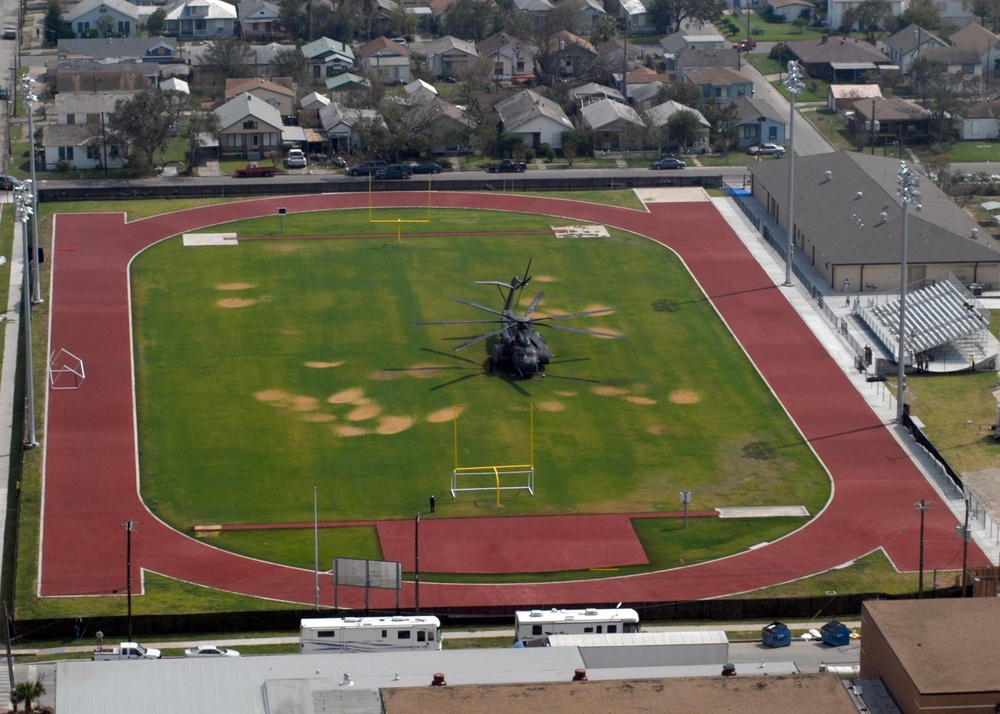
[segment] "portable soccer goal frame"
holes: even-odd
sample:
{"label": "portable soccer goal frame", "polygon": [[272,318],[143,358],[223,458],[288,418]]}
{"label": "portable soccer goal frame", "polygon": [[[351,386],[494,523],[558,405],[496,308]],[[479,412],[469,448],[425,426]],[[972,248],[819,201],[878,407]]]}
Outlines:
{"label": "portable soccer goal frame", "polygon": [[86,378],[83,360],[67,350],[61,348],[51,352],[49,357],[48,368],[49,385],[52,390],[75,390],[81,387]]}

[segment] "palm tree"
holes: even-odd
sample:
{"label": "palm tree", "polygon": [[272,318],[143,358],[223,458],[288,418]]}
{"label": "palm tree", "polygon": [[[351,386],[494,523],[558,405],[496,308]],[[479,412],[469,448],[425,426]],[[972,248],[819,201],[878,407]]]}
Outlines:
{"label": "palm tree", "polygon": [[11,698],[16,711],[17,702],[25,702],[25,712],[30,713],[33,709],[32,701],[38,699],[45,694],[46,690],[41,680],[36,680],[32,682],[20,682],[16,684],[12,693]]}

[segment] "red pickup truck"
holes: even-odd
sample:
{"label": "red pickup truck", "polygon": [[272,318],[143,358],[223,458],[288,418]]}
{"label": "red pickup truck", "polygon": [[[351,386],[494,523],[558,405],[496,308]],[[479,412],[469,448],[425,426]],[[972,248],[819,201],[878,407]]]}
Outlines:
{"label": "red pickup truck", "polygon": [[756,49],[757,44],[755,40],[751,38],[747,38],[737,42],[733,44],[733,48],[741,52],[744,52]]}
{"label": "red pickup truck", "polygon": [[273,166],[260,166],[255,163],[251,163],[236,170],[235,177],[240,178],[265,177],[273,177],[276,173],[277,169]]}

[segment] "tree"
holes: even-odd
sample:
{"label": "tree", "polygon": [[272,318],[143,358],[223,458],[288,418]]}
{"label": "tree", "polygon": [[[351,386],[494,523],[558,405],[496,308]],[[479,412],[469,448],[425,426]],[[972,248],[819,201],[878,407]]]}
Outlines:
{"label": "tree", "polygon": [[902,29],[912,24],[914,24],[921,28],[935,28],[940,26],[941,22],[941,14],[937,7],[929,0],[914,0],[906,10],[899,15],[897,28]]}
{"label": "tree", "polygon": [[679,31],[682,22],[689,20],[696,24],[708,23],[720,18],[725,8],[725,4],[720,0],[654,0],[648,6],[651,18],[658,32],[662,34]]}
{"label": "tree", "polygon": [[150,37],[160,36],[164,32],[166,25],[166,13],[163,7],[159,7],[149,17],[146,22],[146,28],[147,32]]}
{"label": "tree", "polygon": [[303,3],[299,0],[279,0],[278,4],[279,8],[279,25],[296,40],[302,40],[307,38],[307,13],[303,11]]}
{"label": "tree", "polygon": [[220,129],[219,117],[212,111],[205,111],[198,109],[193,109],[187,117],[187,126],[184,134],[187,144],[187,150],[185,154],[186,173],[190,175],[193,171],[198,149],[205,144],[205,140],[216,137]]}
{"label": "tree", "polygon": [[856,25],[860,31],[865,33],[868,41],[872,43],[876,42],[876,32],[885,27],[888,22],[892,20],[892,6],[888,0],[863,0],[859,4],[844,11],[843,16],[843,27],[852,28]]}
{"label": "tree", "polygon": [[46,690],[41,680],[37,680],[30,682],[17,682],[11,695],[12,702],[25,702],[25,711],[30,713],[33,709],[32,701],[37,701],[41,696],[45,694]]}
{"label": "tree", "polygon": [[610,14],[603,14],[593,29],[590,36],[590,42],[596,46],[614,38],[616,34],[617,28],[615,17]]}
{"label": "tree", "polygon": [[671,115],[666,123],[667,136],[671,141],[676,143],[681,149],[686,149],[700,133],[702,128],[697,114],[689,110],[679,110]]}
{"label": "tree", "polygon": [[575,132],[567,132],[562,132],[562,152],[564,157],[567,161],[568,165],[572,167],[578,148],[578,143],[575,137]]}
{"label": "tree", "polygon": [[277,51],[269,64],[270,71],[272,77],[290,77],[301,86],[307,85],[310,79],[308,64],[305,57],[298,48],[288,48]]}
{"label": "tree", "polygon": [[418,21],[416,16],[407,11],[408,9],[402,2],[398,2],[390,11],[388,16],[386,28],[394,37],[411,37],[418,27]]}
{"label": "tree", "polygon": [[117,100],[110,127],[122,135],[127,144],[126,157],[130,170],[134,175],[141,176],[153,173],[154,155],[157,151],[161,152],[165,149],[171,126],[176,122],[177,114],[166,93],[156,90],[147,90],[135,95],[130,99]]}
{"label": "tree", "polygon": [[110,14],[106,14],[99,17],[96,24],[100,37],[104,38],[108,38],[114,33],[115,23],[113,18]]}
{"label": "tree", "polygon": [[973,17],[977,18],[981,26],[987,27],[988,23],[992,26],[993,31],[997,32],[997,7],[994,0],[973,0],[971,7],[971,13]]}
{"label": "tree", "polygon": [[252,69],[251,65],[254,60],[254,53],[252,47],[239,38],[234,37],[213,41],[206,51],[204,57],[206,69],[223,78],[243,78],[252,76]]}
{"label": "tree", "polygon": [[62,19],[62,15],[61,8],[58,0],[49,0],[43,22],[43,27],[45,34],[45,43],[49,46],[55,46],[59,39],[71,39],[76,36],[70,24]]}
{"label": "tree", "polygon": [[457,0],[448,7],[448,11],[444,18],[443,27],[446,33],[460,38],[478,42],[493,34],[495,29],[497,14],[496,6],[488,0]]}
{"label": "tree", "polygon": [[689,82],[675,81],[665,83],[656,96],[656,103],[659,104],[671,100],[688,107],[696,107],[702,102],[702,97],[701,90],[695,85]]}
{"label": "tree", "polygon": [[938,142],[951,141],[955,135],[955,122],[963,115],[976,97],[980,78],[962,73],[949,74],[944,64],[929,61],[922,57],[911,65],[911,80],[921,97],[924,107],[931,112],[931,130]]}
{"label": "tree", "polygon": [[710,124],[709,142],[713,150],[727,152],[736,144],[738,137],[739,110],[736,104],[731,102],[724,105],[714,101],[709,101],[702,104],[700,110],[702,114]]}
{"label": "tree", "polygon": [[539,50],[538,60],[550,78],[554,79],[558,70],[556,57],[560,49],[560,35],[563,31],[572,33],[577,26],[582,16],[580,6],[569,2],[562,2],[549,11],[535,29],[534,38]]}

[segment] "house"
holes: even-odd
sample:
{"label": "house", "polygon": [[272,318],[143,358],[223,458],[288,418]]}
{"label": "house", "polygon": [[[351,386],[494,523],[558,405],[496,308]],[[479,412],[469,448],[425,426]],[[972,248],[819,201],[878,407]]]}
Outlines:
{"label": "house", "polygon": [[94,124],[99,126],[102,122],[106,125],[110,124],[114,115],[116,104],[120,101],[128,101],[135,96],[137,92],[119,91],[84,91],[80,92],[62,92],[56,95],[53,105],[53,109],[58,124],[67,125],[73,125]]}
{"label": "house", "polygon": [[854,114],[850,117],[848,125],[854,132],[864,135],[872,134],[872,120],[876,121],[874,143],[880,144],[903,141],[916,134],[927,134],[930,130],[931,113],[914,102],[908,101],[900,97],[855,100],[853,107]]}
{"label": "house", "polygon": [[816,6],[807,0],[767,0],[767,5],[771,7],[776,17],[782,17],[785,22],[791,23],[800,18],[811,20],[816,10]]}
{"label": "house", "polygon": [[851,37],[824,36],[818,38],[788,42],[786,46],[792,54],[800,63],[808,76],[823,79],[832,83],[848,81],[856,83],[860,74],[871,71],[879,71],[879,67],[896,68],[889,57],[870,43]]}
{"label": "house", "polygon": [[617,89],[594,83],[589,83],[570,90],[569,93],[570,97],[581,106],[596,101],[603,99],[609,99],[623,103],[625,103],[625,98]]}
{"label": "house", "polygon": [[384,120],[375,110],[351,108],[343,107],[339,102],[333,102],[319,110],[319,118],[323,133],[331,143],[332,149],[335,153],[351,153],[355,150],[364,149],[360,136],[354,131],[359,122],[366,121],[376,122],[385,127]]}
{"label": "house", "polygon": [[554,8],[553,3],[548,0],[513,0],[513,4],[517,9],[528,17],[533,27],[539,27],[544,21],[549,12]]}
{"label": "house", "polygon": [[[140,17],[140,8],[126,0],[82,0],[65,14],[63,18],[73,30],[77,38],[134,37],[137,33]],[[149,12],[142,15],[143,19],[153,12],[151,7]]]}
{"label": "house", "polygon": [[587,40],[567,31],[562,30],[552,40],[547,52],[550,66],[539,69],[547,75],[554,75],[560,77],[580,76],[589,73],[599,55],[595,47]]}
{"label": "house", "polygon": [[619,72],[624,71],[631,71],[640,66],[640,53],[634,43],[627,45],[615,37],[596,46],[596,50],[606,65]]}
{"label": "house", "polygon": [[72,169],[81,170],[103,168],[123,168],[126,148],[125,142],[116,134],[100,124],[48,124],[44,126],[42,141],[42,151],[45,170],[51,171],[55,170]]}
{"label": "house", "polygon": [[892,61],[899,66],[901,72],[908,73],[911,63],[920,57],[920,52],[924,49],[935,47],[947,47],[948,43],[915,24],[912,23],[884,41],[887,49],[887,54]]}
{"label": "house", "polygon": [[623,79],[621,75],[616,72],[613,76],[617,84],[621,87],[624,94],[630,99],[634,99],[634,94],[642,85],[657,84],[665,85],[674,79],[673,75],[666,73],[659,73],[648,67],[641,65],[635,69],[628,73]]}
{"label": "house", "polygon": [[427,66],[433,76],[437,78],[463,78],[468,68],[480,55],[475,45],[471,42],[448,35],[431,42],[423,47]]}
{"label": "house", "polygon": [[406,47],[383,36],[379,36],[362,46],[359,50],[361,65],[363,69],[378,78],[384,84],[406,84],[410,82],[410,54]]}
{"label": "house", "polygon": [[499,32],[477,43],[476,47],[480,56],[491,59],[494,66],[493,72],[496,80],[504,82],[515,81],[525,81],[535,76],[535,57],[538,52],[538,48],[531,44],[520,40],[504,32]]}
{"label": "house", "polygon": [[747,95],[728,102],[737,108],[736,126],[737,136],[737,148],[745,150],[752,146],[757,146],[763,143],[774,143],[783,145],[785,141],[786,119],[766,102],[752,99]]}
{"label": "house", "polygon": [[166,92],[174,92],[185,95],[190,95],[190,85],[185,81],[176,77],[172,77],[163,81],[159,85],[159,90]]}
{"label": "house", "polygon": [[243,93],[249,93],[271,105],[277,109],[282,117],[293,116],[295,99],[294,82],[289,78],[278,78],[274,80],[267,80],[255,77],[247,79],[226,78],[225,87],[225,100],[229,100]]}
{"label": "house", "polygon": [[524,90],[496,104],[495,109],[500,118],[503,133],[522,135],[524,144],[537,149],[543,142],[557,149],[561,148],[562,132],[576,129],[558,103],[540,95],[531,90]]}
{"label": "house", "polygon": [[693,149],[697,151],[707,151],[709,147],[709,140],[711,125],[701,112],[672,100],[668,100],[651,108],[646,112],[649,122],[654,126],[659,128],[661,133],[661,146],[673,148],[668,135],[668,127],[671,117],[678,112],[683,111],[691,112],[696,116],[701,129],[697,137],[689,146],[678,147],[684,149]]}
{"label": "house", "polygon": [[588,104],[581,108],[581,112],[585,126],[594,131],[594,145],[596,149],[618,151],[642,148],[645,123],[642,117],[630,106],[607,99]]}
{"label": "house", "polygon": [[829,86],[827,104],[827,109],[833,112],[841,112],[853,110],[854,101],[860,100],[882,98],[881,87],[877,84],[834,84]]}
{"label": "house", "polygon": [[229,38],[236,34],[237,11],[235,6],[221,0],[183,0],[166,11],[166,32],[183,40],[192,40],[212,38]]}
{"label": "house", "polygon": [[667,85],[665,82],[656,81],[634,85],[629,85],[627,88],[630,102],[638,111],[642,112],[646,111],[658,102],[662,92]]}
{"label": "house", "polygon": [[250,93],[244,93],[234,97],[215,110],[220,125],[219,138],[220,155],[224,158],[242,158],[255,161],[281,150],[283,124],[280,112],[274,106]]}
{"label": "house", "polygon": [[665,58],[673,59],[682,49],[692,49],[715,50],[731,48],[731,42],[717,32],[711,24],[698,24],[690,20],[686,19],[682,21],[680,29],[667,35],[659,41]]}
{"label": "house", "polygon": [[731,48],[712,50],[708,50],[696,48],[685,48],[678,53],[676,59],[676,73],[679,80],[686,81],[687,72],[692,71],[723,67],[738,71],[741,61],[739,52]]}
{"label": "house", "polygon": [[429,154],[442,154],[448,152],[459,152],[464,150],[474,126],[473,122],[467,118],[464,111],[457,106],[436,97],[429,101],[412,105],[404,111],[403,118],[406,125],[427,139]]}
{"label": "house", "polygon": [[238,16],[241,33],[244,40],[250,42],[271,42],[279,32],[280,24],[280,6],[266,0],[244,0],[237,5]]}
{"label": "house", "polygon": [[618,4],[619,8],[619,17],[621,21],[627,28],[627,32],[634,34],[656,34],[656,24],[642,0],[620,0]]}
{"label": "house", "polygon": [[353,68],[355,61],[355,56],[350,46],[346,44],[326,37],[322,37],[303,46],[301,50],[307,61],[311,77],[315,80],[319,81],[325,78],[331,78],[348,71]]}
{"label": "house", "polygon": [[[858,6],[858,0],[828,0],[827,7],[827,22],[831,28],[838,29],[843,27],[843,16],[846,10]],[[888,0],[889,8],[889,13],[893,18],[897,17],[909,7],[909,0]],[[845,28],[852,31],[855,27]]]}
{"label": "house", "polygon": [[69,92],[106,91],[137,92],[154,87],[160,74],[160,65],[135,62],[114,63],[110,64],[88,59],[58,59],[47,66],[46,75],[50,82],[54,80],[55,93]]}
{"label": "house", "polygon": [[1000,138],[1000,101],[983,101],[975,104],[962,111],[958,128],[960,139],[968,141],[973,140],[995,140]]}
{"label": "house", "polygon": [[371,87],[370,82],[367,78],[348,72],[325,80],[325,85],[329,93],[332,95],[340,93],[355,91]]}
{"label": "house", "polygon": [[983,67],[980,53],[974,48],[952,47],[935,47],[924,50],[922,56],[928,61],[946,68],[946,72],[950,75],[964,75],[965,82],[961,88],[966,93],[978,92],[982,86]]}
{"label": "house", "polygon": [[178,62],[177,47],[177,39],[162,37],[145,38],[132,37],[128,38],[82,39],[65,39],[59,40],[57,51],[60,59],[91,59],[106,63],[123,62],[132,62],[169,64]]}
{"label": "house", "polygon": [[1000,68],[1000,37],[976,23],[972,23],[950,35],[948,39],[954,47],[972,48],[979,52],[985,75],[989,77],[995,77],[997,72]]}
{"label": "house", "polygon": [[687,72],[685,77],[688,82],[698,87],[704,102],[713,99],[720,102],[726,100],[735,99],[742,96],[754,96],[753,82],[750,78],[738,71],[725,67],[716,67],[700,70],[692,70]]}
{"label": "house", "polygon": [[603,4],[600,0],[561,0],[564,2],[569,2],[578,6],[581,20],[578,27],[572,28],[579,33],[585,34],[591,32],[606,13]]}

